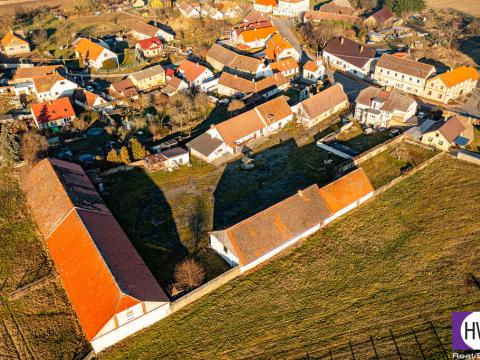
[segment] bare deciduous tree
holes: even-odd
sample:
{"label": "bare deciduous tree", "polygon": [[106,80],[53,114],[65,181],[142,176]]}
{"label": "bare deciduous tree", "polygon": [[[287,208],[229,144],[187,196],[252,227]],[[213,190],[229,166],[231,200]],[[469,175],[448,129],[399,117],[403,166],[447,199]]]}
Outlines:
{"label": "bare deciduous tree", "polygon": [[176,284],[186,290],[189,291],[201,285],[204,279],[205,275],[204,270],[202,266],[199,262],[192,258],[188,258],[183,260],[176,266],[174,275]]}
{"label": "bare deciduous tree", "polygon": [[230,113],[236,114],[240,112],[244,107],[245,109],[245,104],[241,100],[235,99],[233,99],[229,104],[227,108],[227,111],[232,112]]}
{"label": "bare deciduous tree", "polygon": [[20,154],[22,159],[33,165],[38,161],[40,155],[48,149],[48,143],[46,138],[40,134],[34,131],[30,131],[23,134],[21,138],[20,147]]}
{"label": "bare deciduous tree", "polygon": [[194,244],[195,249],[198,249],[199,244],[202,239],[206,236],[207,230],[208,215],[207,211],[207,207],[205,202],[203,198],[197,197],[193,208],[188,220],[189,222],[189,226]]}

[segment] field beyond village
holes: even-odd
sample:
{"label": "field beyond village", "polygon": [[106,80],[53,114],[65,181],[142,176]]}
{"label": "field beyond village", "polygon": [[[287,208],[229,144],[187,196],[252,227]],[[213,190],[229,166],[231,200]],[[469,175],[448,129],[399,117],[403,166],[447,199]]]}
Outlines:
{"label": "field beyond village", "polygon": [[476,1],[468,1],[446,0],[427,0],[428,6],[437,9],[448,8],[452,8],[465,13],[469,15],[474,15],[472,16],[480,17],[480,2]]}
{"label": "field beyond village", "polygon": [[271,262],[254,272],[238,278],[186,308],[145,330],[102,354],[100,359],[205,358],[299,358],[309,356],[324,356],[331,350],[335,360],[351,356],[350,341],[357,359],[375,356],[370,336],[380,357],[396,356],[397,352],[391,336],[393,332],[401,356],[409,359],[422,357],[415,336],[427,358],[441,358],[443,345],[446,352],[450,347],[450,317],[452,311],[478,309],[480,291],[478,284],[480,260],[477,255],[480,248],[480,189],[478,185],[480,167],[445,157],[441,158],[378,196],[311,237],[285,256]]}
{"label": "field beyond village", "polygon": [[36,226],[27,208],[24,196],[17,181],[17,177],[10,169],[2,168],[0,172],[0,241],[0,359],[75,359],[75,356],[81,356],[85,343],[81,330],[58,277],[43,246]]}

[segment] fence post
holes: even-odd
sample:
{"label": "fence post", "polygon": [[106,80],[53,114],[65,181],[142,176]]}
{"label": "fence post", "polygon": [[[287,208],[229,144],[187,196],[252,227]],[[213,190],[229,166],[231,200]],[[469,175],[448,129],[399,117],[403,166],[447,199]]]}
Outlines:
{"label": "fence post", "polygon": [[398,355],[400,360],[402,360],[402,357],[399,349],[397,344],[393,333],[391,329],[390,328],[390,333],[396,349]]}
{"label": "fence post", "polygon": [[425,359],[426,359],[425,355],[421,346],[416,335],[415,331],[413,329],[411,330],[417,344],[422,355],[422,358]]}
{"label": "fence post", "polygon": [[370,338],[374,352],[375,356],[376,359],[379,360],[379,358],[375,345],[374,340],[372,336],[370,336]]}
{"label": "fence post", "polygon": [[434,326],[432,322],[433,321],[428,322],[430,323],[431,330],[432,330],[440,345],[442,351],[445,357],[445,359],[448,359],[448,356],[446,351],[442,343]]}
{"label": "fence post", "polygon": [[349,341],[349,344],[352,356],[352,359],[355,360],[355,355],[353,349],[353,347],[351,341]]}

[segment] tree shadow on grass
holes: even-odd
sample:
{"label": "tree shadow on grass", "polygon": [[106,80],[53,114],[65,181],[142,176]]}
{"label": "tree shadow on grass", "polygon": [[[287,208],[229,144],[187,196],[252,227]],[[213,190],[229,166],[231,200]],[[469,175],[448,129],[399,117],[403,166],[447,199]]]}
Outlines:
{"label": "tree shadow on grass", "polygon": [[128,237],[139,253],[159,283],[166,288],[173,282],[173,276],[175,265],[189,253],[186,247],[181,243],[170,205],[161,189],[155,184],[144,170],[134,169],[126,176],[122,174],[112,175],[106,179],[106,189],[108,194],[104,196],[108,206],[123,228]]}
{"label": "tree shadow on grass", "polygon": [[[222,229],[233,225],[285,199],[298,191],[316,183],[321,186],[333,180],[335,176],[335,167],[341,163],[341,159],[317,147],[314,142],[298,147],[294,139],[291,139],[273,146],[254,155],[255,168],[251,170],[242,170],[240,166],[241,160],[228,163],[214,193],[214,229]],[[333,159],[331,165],[326,165],[324,160]]]}

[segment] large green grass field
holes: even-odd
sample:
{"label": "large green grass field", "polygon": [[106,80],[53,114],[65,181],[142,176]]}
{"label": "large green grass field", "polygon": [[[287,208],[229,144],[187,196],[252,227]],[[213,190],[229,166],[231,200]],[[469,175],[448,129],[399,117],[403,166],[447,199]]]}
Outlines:
{"label": "large green grass field", "polygon": [[[314,235],[295,248],[249,274],[239,277],[184,309],[101,354],[101,359],[206,359],[297,358],[327,355],[330,349],[334,359],[351,358],[350,341],[357,360],[375,356],[370,337],[380,358],[399,358],[390,331],[394,334],[399,351],[404,359],[421,358],[421,350],[427,358],[442,358],[442,345],[447,353],[450,348],[450,317],[452,311],[478,310],[480,290],[478,286],[480,237],[480,167],[448,158],[442,157],[422,170],[394,186]],[[431,321],[438,336],[427,324]]]}
{"label": "large green grass field", "polygon": [[85,342],[80,328],[59,279],[54,270],[50,268],[51,263],[43,246],[36,226],[27,208],[24,196],[19,186],[17,176],[12,170],[0,168],[0,239],[0,359],[73,359],[76,354],[80,354]]}

